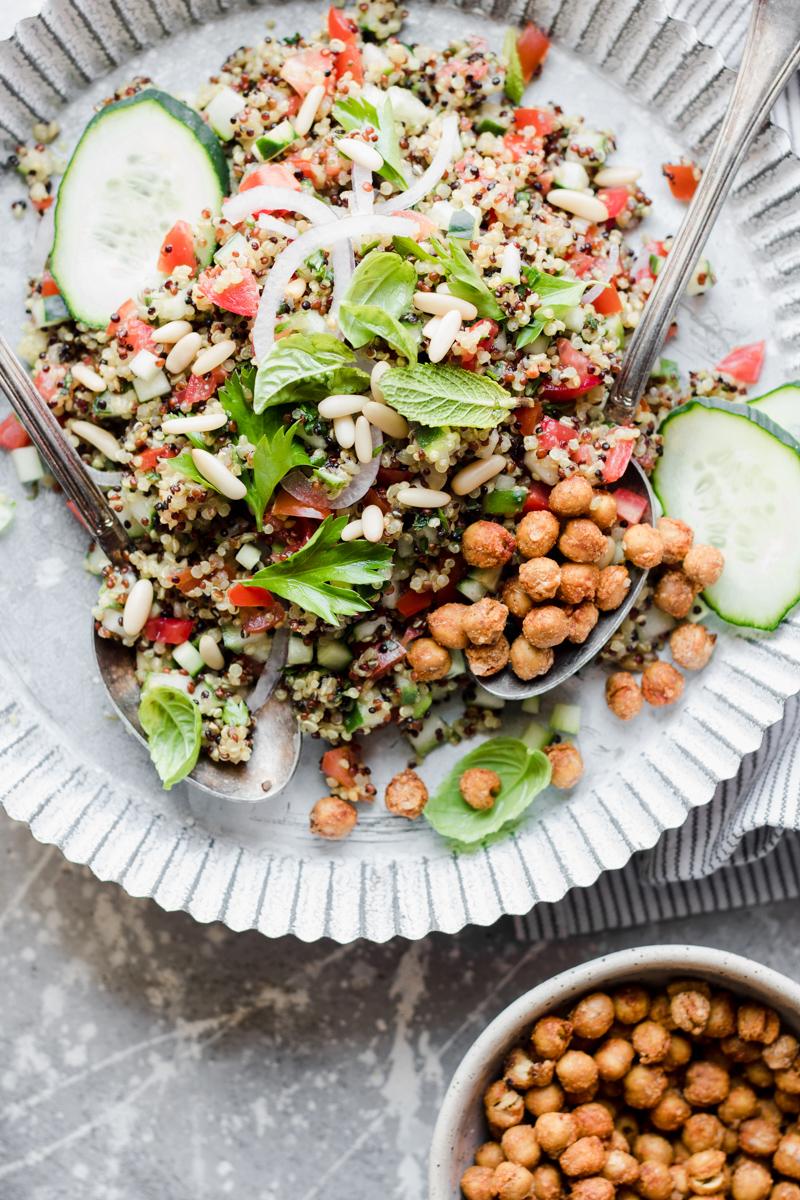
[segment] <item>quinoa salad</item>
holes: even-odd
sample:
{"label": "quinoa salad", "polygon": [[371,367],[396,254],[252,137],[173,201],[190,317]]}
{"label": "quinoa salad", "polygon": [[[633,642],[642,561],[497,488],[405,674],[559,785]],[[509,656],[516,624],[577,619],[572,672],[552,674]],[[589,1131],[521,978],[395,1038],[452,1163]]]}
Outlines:
{"label": "quinoa salad", "polygon": [[[326,743],[310,829],[325,839],[344,838],[375,793],[363,752],[370,733],[394,724],[409,738],[409,765],[386,789],[387,810],[410,821],[422,816],[456,847],[470,848],[512,828],[544,787],[571,788],[583,775],[578,705],[523,703],[532,719],[523,739],[502,736],[501,703],[481,684],[504,670],[525,682],[547,677],[563,646],[583,644],[601,619],[624,604],[635,567],[648,572],[645,588],[602,652],[608,708],[622,721],[681,698],[686,674],[707,665],[717,638],[703,623],[709,605],[733,623],[771,628],[789,607],[777,596],[764,618],[737,609],[726,539],[696,528],[687,489],[688,451],[669,453],[707,420],[729,420],[762,367],[764,343],[735,348],[721,363],[681,384],[675,362],[662,358],[629,425],[607,420],[606,405],[624,350],[671,245],[636,231],[651,204],[608,131],[556,103],[525,107],[524,89],[546,66],[550,39],[534,25],[508,31],[500,54],[475,38],[438,49],[404,42],[401,10],[390,0],[364,0],[353,8],[330,8],[317,35],[280,34],[234,51],[188,106],[141,77],[100,105],[64,170],[49,126],[16,155],[34,208],[56,212],[53,246],[44,274],[32,280],[22,352],[43,395],[130,536],[130,551],[114,564],[93,547],[86,566],[100,577],[95,632],[129,647],[141,689],[140,721],[165,788],[189,775],[201,753],[220,763],[246,764],[257,732],[256,683],[293,706],[302,733]],[[468,754],[431,797],[414,765],[444,742],[501,731]],[[0,441],[29,487],[48,479],[16,417],[0,423]],[[664,187],[689,202],[701,173],[688,161],[664,165]],[[653,475],[664,513],[649,523],[635,467]],[[703,258],[689,287],[696,296],[713,286],[713,267]],[[447,699],[463,701],[455,721],[439,715]]]}

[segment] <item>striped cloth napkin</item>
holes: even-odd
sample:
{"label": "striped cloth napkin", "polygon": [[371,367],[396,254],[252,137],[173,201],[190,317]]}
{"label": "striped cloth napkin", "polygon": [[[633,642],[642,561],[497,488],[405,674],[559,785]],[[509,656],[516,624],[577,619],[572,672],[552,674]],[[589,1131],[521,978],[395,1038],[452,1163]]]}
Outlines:
{"label": "striped cloth napkin", "polygon": [[[624,868],[604,874],[593,887],[573,889],[561,902],[540,905],[516,923],[520,938],[536,940],[627,927],[643,923],[794,898],[800,894],[800,694],[789,700],[783,719],[768,729],[760,749],[745,758],[736,777],[720,785],[710,805],[694,809],[684,826],[666,833],[652,850],[636,854]],[[717,47],[728,65],[739,65],[750,11],[750,0],[667,0],[669,14],[693,25],[702,41]],[[800,154],[800,76],[796,76],[776,106],[772,119],[789,133],[795,152]]]}

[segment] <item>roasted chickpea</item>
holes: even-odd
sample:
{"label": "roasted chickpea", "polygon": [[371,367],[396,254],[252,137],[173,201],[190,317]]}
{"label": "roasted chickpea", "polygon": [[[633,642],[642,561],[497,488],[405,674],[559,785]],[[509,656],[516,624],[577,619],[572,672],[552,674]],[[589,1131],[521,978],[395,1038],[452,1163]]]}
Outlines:
{"label": "roasted chickpea", "polygon": [[783,1034],[763,1050],[762,1057],[771,1070],[781,1070],[789,1068],[800,1050],[800,1044],[797,1038],[789,1034]]}
{"label": "roasted chickpea", "polygon": [[533,646],[524,636],[519,636],[512,643],[510,649],[510,665],[517,677],[523,680],[530,680],[545,674],[552,668],[554,661],[554,653],[552,649]]}
{"label": "roasted chickpea", "polygon": [[674,1157],[673,1147],[668,1140],[660,1135],[646,1133],[638,1136],[635,1140],[633,1149],[636,1157],[641,1161],[655,1161],[667,1166],[672,1164]]}
{"label": "roasted chickpea", "polygon": [[595,564],[565,563],[561,567],[561,574],[558,592],[558,599],[569,605],[576,605],[586,600],[593,601],[596,593],[599,576],[599,569]]}
{"label": "roasted chickpea", "polygon": [[578,1180],[572,1185],[570,1193],[570,1200],[613,1200],[615,1190],[613,1183],[601,1176],[592,1176]]}
{"label": "roasted chickpea", "polygon": [[449,649],[456,649],[463,650],[467,644],[467,637],[464,627],[464,618],[468,610],[468,606],[460,603],[447,603],[427,615],[427,623],[430,634],[439,645]]}
{"label": "roasted chickpea", "polygon": [[686,1038],[677,1034],[671,1034],[670,1043],[666,1058],[664,1060],[664,1065],[667,1070],[674,1070],[684,1066],[690,1061],[692,1054],[692,1043]]}
{"label": "roasted chickpea", "polygon": [[666,1073],[659,1067],[652,1067],[637,1063],[628,1073],[623,1081],[625,1101],[631,1107],[635,1109],[652,1109],[659,1102],[667,1088],[668,1083]]}
{"label": "roasted chickpea", "polygon": [[736,1124],[754,1115],[757,1105],[757,1096],[751,1087],[739,1084],[731,1088],[725,1101],[719,1106],[718,1115],[723,1122],[729,1125]]}
{"label": "roasted chickpea", "polygon": [[562,517],[569,517],[580,516],[588,511],[594,494],[591,484],[585,477],[576,474],[556,484],[552,489],[549,495],[549,506],[552,511]]}
{"label": "roasted chickpea", "polygon": [[536,1200],[561,1200],[562,1192],[562,1186],[561,1175],[557,1168],[551,1164],[541,1164],[533,1171],[533,1195]]}
{"label": "roasted chickpea", "polygon": [[522,629],[524,637],[534,646],[541,649],[551,648],[559,645],[565,641],[569,630],[568,619],[563,609],[553,605],[545,605],[534,609],[524,618]]}
{"label": "roasted chickpea", "polygon": [[703,669],[711,659],[718,635],[710,633],[703,625],[687,623],[673,630],[670,636],[670,649],[675,662],[684,669],[694,671]]}
{"label": "roasted chickpea", "polygon": [[629,591],[631,582],[628,570],[624,565],[609,565],[600,570],[595,602],[600,611],[613,611],[620,607]]}
{"label": "roasted chickpea", "polygon": [[727,1170],[725,1154],[723,1150],[709,1149],[697,1153],[691,1156],[685,1163],[691,1190],[698,1195],[713,1195],[727,1190]]}
{"label": "roasted chickpea", "polygon": [[691,547],[693,540],[693,533],[690,527],[684,522],[678,519],[669,517],[660,517],[657,522],[657,528],[662,540],[663,548],[663,562],[671,565],[681,563]]}
{"label": "roasted chickpea", "polygon": [[578,1139],[577,1124],[572,1114],[567,1112],[544,1112],[537,1118],[534,1128],[539,1147],[552,1157],[557,1157],[561,1154]]}
{"label": "roasted chickpea", "polygon": [[772,1189],[770,1196],[770,1200],[800,1200],[800,1186],[796,1184],[785,1181],[779,1181]]}
{"label": "roasted chickpea", "polygon": [[633,1185],[638,1177],[640,1168],[638,1161],[630,1153],[617,1149],[612,1149],[608,1151],[603,1169],[603,1175],[617,1186],[621,1184]]}
{"label": "roasted chickpea", "polygon": [[776,1101],[761,1098],[758,1102],[755,1116],[774,1124],[780,1128],[783,1122],[783,1118],[782,1111]]}
{"label": "roasted chickpea", "polygon": [[605,1081],[616,1081],[622,1079],[632,1065],[634,1054],[634,1049],[630,1042],[618,1037],[611,1037],[598,1048],[594,1055],[600,1078]]}
{"label": "roasted chickpea", "polygon": [[563,1108],[565,1097],[563,1089],[555,1082],[549,1085],[534,1087],[525,1093],[525,1105],[527,1109],[535,1118],[547,1113],[558,1112]]}
{"label": "roasted chickpea", "polygon": [[641,1163],[638,1180],[635,1185],[636,1192],[646,1200],[670,1200],[672,1189],[672,1176],[669,1167],[661,1162],[647,1159]]}
{"label": "roasted chickpea", "polygon": [[773,1157],[773,1165],[777,1171],[794,1179],[800,1179],[800,1133],[794,1132],[788,1132],[781,1137],[777,1150]]}
{"label": "roasted chickpea", "polygon": [[533,1126],[524,1124],[520,1124],[505,1131],[501,1140],[502,1151],[509,1161],[530,1169],[537,1165],[541,1157],[541,1150]]}
{"label": "roasted chickpea", "polygon": [[416,681],[431,681],[440,679],[447,675],[452,664],[450,653],[432,638],[421,637],[414,640],[408,647],[407,656],[408,662],[412,669],[412,679]]}
{"label": "roasted chickpea", "polygon": [[[592,1057],[583,1051],[569,1050],[557,1062],[556,1073],[560,1082],[566,1091],[572,1093],[579,1093],[592,1088],[598,1079],[598,1069]],[[557,787],[573,786],[576,780],[572,763],[567,756],[549,755],[553,769],[553,784]],[[546,748],[546,752],[566,749],[578,753],[569,743],[561,743]]]}
{"label": "roasted chickpea", "polygon": [[568,640],[575,644],[583,644],[598,622],[599,612],[595,604],[590,601],[586,601],[566,611],[568,620]]}
{"label": "roasted chickpea", "polygon": [[633,1047],[642,1063],[648,1064],[661,1062],[668,1053],[670,1041],[670,1033],[663,1025],[651,1020],[645,1020],[633,1028],[632,1037]]}
{"label": "roasted chickpea", "polygon": [[504,1080],[497,1080],[489,1086],[484,1095],[484,1104],[487,1121],[492,1129],[505,1130],[520,1123],[523,1119],[525,1108],[523,1097],[507,1085]]}
{"label": "roasted chickpea", "polygon": [[670,1008],[671,1017],[676,1027],[696,1036],[700,1036],[704,1031],[710,1015],[710,999],[700,991],[693,989],[678,992],[671,997]]}
{"label": "roasted chickpea", "polygon": [[670,1010],[670,996],[662,993],[654,997],[651,1004],[650,1015],[653,1020],[658,1022],[671,1031],[673,1026]]}
{"label": "roasted chickpea", "polygon": [[617,504],[612,494],[602,492],[594,494],[589,507],[589,516],[603,532],[608,532],[615,524],[617,520]]}
{"label": "roasted chickpea", "polygon": [[710,1010],[704,1033],[706,1037],[722,1039],[734,1035],[736,1026],[735,1007],[731,996],[728,992],[712,993],[710,1000]]}
{"label": "roasted chickpea", "polygon": [[502,1162],[495,1170],[492,1181],[492,1194],[499,1200],[525,1200],[530,1194],[533,1183],[533,1176],[523,1165],[510,1161]]}
{"label": "roasted chickpea", "polygon": [[780,1031],[780,1020],[777,1013],[773,1009],[754,1003],[744,1003],[739,1006],[737,1013],[737,1034],[742,1040],[750,1042],[759,1042],[768,1045],[775,1041]]}
{"label": "roasted chickpea", "polygon": [[683,677],[671,664],[657,660],[645,666],[642,676],[642,693],[645,700],[652,706],[658,707],[667,705],[677,702],[682,695],[684,684]]}
{"label": "roasted chickpea", "polygon": [[521,585],[533,601],[539,603],[543,601],[553,599],[558,591],[561,580],[561,570],[558,563],[554,559],[546,557],[535,557],[527,560],[520,565],[519,574],[519,580]]}
{"label": "roasted chickpea", "polygon": [[520,1091],[525,1091],[533,1087],[546,1085],[551,1082],[554,1070],[554,1063],[548,1060],[535,1060],[522,1047],[515,1047],[507,1056],[504,1067],[504,1077],[510,1086]]}
{"label": "roasted chickpea", "polygon": [[640,1134],[640,1126],[638,1120],[631,1112],[623,1110],[615,1119],[615,1130],[619,1135],[624,1137],[630,1147],[633,1145]]}
{"label": "roasted chickpea", "polygon": [[601,1139],[596,1136],[579,1137],[574,1143],[563,1152],[559,1159],[559,1165],[564,1173],[570,1177],[594,1175],[600,1173],[605,1165],[606,1151]]}
{"label": "roasted chickpea", "polygon": [[684,1163],[675,1163],[670,1168],[670,1172],[673,1184],[673,1200],[677,1197],[685,1196],[689,1194],[690,1190],[688,1174]]}
{"label": "roasted chickpea", "polygon": [[726,1098],[730,1089],[730,1079],[728,1070],[723,1066],[707,1061],[692,1062],[687,1069],[684,1087],[684,1096],[691,1105],[705,1107],[722,1103]]}
{"label": "roasted chickpea", "polygon": [[607,994],[600,992],[587,995],[580,1000],[571,1013],[571,1018],[575,1036],[590,1039],[596,1039],[606,1035],[614,1020],[614,1009],[613,1002]]}
{"label": "roasted chickpea", "polygon": [[648,524],[638,523],[628,527],[625,531],[623,537],[623,547],[626,558],[635,565],[643,569],[650,569],[656,567],[662,562],[663,554],[663,544],[659,532]]}
{"label": "roasted chickpea", "polygon": [[516,530],[517,543],[520,553],[524,558],[528,559],[547,555],[556,543],[559,532],[559,522],[552,512],[544,511],[534,511],[525,515],[519,523]]}
{"label": "roasted chickpea", "polygon": [[774,1093],[774,1100],[776,1107],[781,1113],[790,1114],[795,1114],[800,1113],[800,1095],[784,1091],[777,1087]]}
{"label": "roasted chickpea", "polygon": [[351,833],[357,822],[357,812],[353,805],[342,799],[332,796],[326,796],[319,800],[312,809],[310,815],[310,829],[313,834],[329,840],[339,840],[345,838]]}
{"label": "roasted chickpea", "polygon": [[631,1148],[628,1139],[615,1127],[608,1141],[609,1149],[618,1150],[629,1154]]}
{"label": "roasted chickpea", "polygon": [[481,1166],[488,1167],[494,1170],[506,1157],[501,1145],[494,1141],[488,1141],[480,1146],[474,1156],[476,1165]]}
{"label": "roasted chickpea", "polygon": [[713,1113],[693,1113],[684,1124],[682,1139],[691,1155],[709,1149],[720,1149],[723,1144],[725,1129],[720,1120]]}
{"label": "roasted chickpea", "polygon": [[648,1014],[650,1009],[650,996],[644,988],[634,985],[630,985],[621,988],[614,992],[613,999],[616,1019],[623,1024],[628,1025],[636,1024],[643,1020]]}
{"label": "roasted chickpea", "polygon": [[533,606],[533,601],[520,582],[519,576],[506,581],[501,594],[502,601],[513,616],[521,620],[526,616]]}
{"label": "roasted chickpea", "polygon": [[466,527],[462,536],[462,555],[470,565],[481,568],[491,568],[505,565],[512,558],[515,548],[515,538],[504,526],[496,522],[480,520]]}
{"label": "roasted chickpea", "polygon": [[702,590],[711,586],[720,578],[724,565],[724,557],[721,551],[715,547],[710,545],[694,544],[687,553],[683,562],[683,569],[690,581]]}
{"label": "roasted chickpea", "polygon": [[459,790],[465,802],[472,808],[479,811],[491,809],[494,805],[496,797],[499,793],[502,785],[501,780],[497,773],[486,768],[471,768],[462,774],[459,780]]}
{"label": "roasted chickpea", "polygon": [[463,628],[470,643],[474,645],[493,645],[503,633],[508,616],[508,610],[505,605],[494,599],[487,596],[469,606],[463,618]]}
{"label": "roasted chickpea", "polygon": [[772,1190],[773,1182],[772,1175],[763,1164],[746,1160],[737,1164],[733,1171],[731,1178],[731,1194],[734,1200],[766,1200]]}
{"label": "roasted chickpea", "polygon": [[417,819],[422,813],[428,801],[428,791],[426,785],[414,770],[406,769],[394,777],[387,786],[384,799],[387,810],[395,815],[411,820]]}
{"label": "roasted chickpea", "polygon": [[758,1116],[742,1122],[738,1132],[738,1146],[744,1153],[757,1157],[765,1157],[772,1156],[777,1149],[780,1139],[780,1128],[775,1124]]}
{"label": "roasted chickpea", "polygon": [[753,1062],[761,1057],[761,1046],[743,1041],[738,1035],[734,1034],[721,1040],[720,1047],[726,1057],[737,1063],[746,1063]]}
{"label": "roasted chickpea", "polygon": [[579,518],[567,521],[558,542],[559,550],[565,558],[578,563],[598,563],[603,557],[608,547],[608,539],[592,520]]}
{"label": "roasted chickpea", "polygon": [[576,1107],[572,1112],[577,1122],[579,1137],[595,1136],[604,1139],[610,1138],[614,1131],[613,1120],[610,1111],[603,1103],[591,1102]]}
{"label": "roasted chickpea", "polygon": [[668,1089],[660,1101],[651,1111],[651,1119],[656,1128],[666,1132],[674,1132],[681,1128],[691,1114],[691,1109],[679,1091],[675,1089]]}
{"label": "roasted chickpea", "polygon": [[573,1035],[573,1026],[571,1021],[554,1015],[548,1015],[539,1019],[534,1026],[531,1035],[532,1044],[536,1054],[544,1058],[556,1060],[560,1058],[567,1050]]}
{"label": "roasted chickpea", "polygon": [[[543,749],[551,765],[551,785],[558,789],[569,789],[576,785],[584,773],[584,765],[579,749],[570,742],[559,742],[547,746]],[[559,1070],[561,1063],[555,1068],[561,1081],[568,1090],[577,1092],[592,1087],[597,1080],[597,1069],[590,1056],[584,1054],[583,1058],[589,1059],[592,1064],[591,1068],[586,1068],[586,1076],[591,1075],[591,1080],[583,1084],[575,1080],[573,1086],[568,1086]]]}
{"label": "roasted chickpea", "polygon": [[508,664],[510,656],[510,646],[506,636],[500,636],[493,644],[482,646],[468,646],[464,652],[473,674],[479,677],[486,677],[497,673]]}
{"label": "roasted chickpea", "polygon": [[758,1060],[745,1066],[744,1071],[745,1076],[749,1083],[758,1088],[764,1089],[770,1087],[774,1081],[774,1074],[766,1065],[763,1061]]}
{"label": "roasted chickpea", "polygon": [[466,1200],[492,1200],[495,1195],[493,1188],[493,1181],[494,1169],[487,1166],[469,1166],[463,1174],[460,1181],[461,1190]]}
{"label": "roasted chickpea", "polygon": [[668,569],[659,579],[654,590],[653,599],[656,606],[669,615],[679,620],[685,619],[691,610],[696,592],[694,586],[681,569]]}

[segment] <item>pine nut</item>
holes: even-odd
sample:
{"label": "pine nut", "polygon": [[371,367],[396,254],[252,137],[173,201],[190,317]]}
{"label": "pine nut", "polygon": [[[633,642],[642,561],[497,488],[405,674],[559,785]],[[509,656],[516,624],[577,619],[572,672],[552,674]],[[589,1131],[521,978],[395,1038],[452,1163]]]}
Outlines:
{"label": "pine nut", "polygon": [[478,316],[476,306],[470,302],[449,294],[438,292],[415,292],[413,299],[414,307],[423,312],[438,316],[442,316],[454,310],[458,312],[466,320],[473,320]]}
{"label": "pine nut", "polygon": [[318,83],[309,90],[293,122],[296,135],[301,137],[306,135],[312,127],[321,102],[325,95],[324,85]]}
{"label": "pine nut", "polygon": [[429,343],[427,352],[430,362],[437,363],[441,361],[451,348],[462,323],[462,314],[457,310],[450,309],[441,319],[441,323]]}
{"label": "pine nut", "polygon": [[228,359],[236,351],[236,342],[231,339],[226,339],[210,346],[198,354],[191,368],[191,373],[197,376],[204,375],[218,367]]}
{"label": "pine nut", "polygon": [[227,422],[227,415],[223,412],[212,412],[191,416],[169,418],[163,421],[161,427],[163,432],[169,435],[178,434],[210,432],[224,426]]}
{"label": "pine nut", "polygon": [[379,171],[383,164],[383,157],[376,149],[359,139],[355,138],[344,138],[336,141],[335,146],[340,152],[353,162],[373,172]]}
{"label": "pine nut", "polygon": [[450,503],[451,498],[448,493],[427,488],[410,486],[400,488],[396,495],[396,500],[405,506],[423,508],[435,508],[442,507]]}
{"label": "pine nut", "polygon": [[554,182],[558,187],[581,191],[589,186],[590,179],[588,173],[582,164],[566,160],[554,170],[553,175]]}
{"label": "pine nut", "polygon": [[98,372],[86,364],[78,362],[72,366],[71,371],[73,380],[89,390],[98,393],[105,391],[107,386],[105,382]]}
{"label": "pine nut", "polygon": [[578,217],[596,223],[602,223],[609,219],[608,211],[605,205],[595,196],[565,188],[554,188],[549,192],[547,198],[550,204],[558,207]]}
{"label": "pine nut", "polygon": [[210,483],[223,495],[232,500],[241,500],[246,494],[246,488],[243,482],[231,472],[227,466],[216,456],[203,449],[193,448],[191,452],[192,458],[199,472]]}
{"label": "pine nut", "polygon": [[638,180],[641,174],[641,170],[637,168],[618,166],[606,166],[597,171],[594,176],[593,182],[595,187],[606,187],[625,186],[633,184]]}
{"label": "pine nut", "polygon": [[451,479],[450,484],[452,490],[457,496],[465,495],[492,479],[503,471],[506,465],[506,458],[501,455],[494,455],[487,459],[478,459],[463,468]]}
{"label": "pine nut", "polygon": [[384,514],[378,505],[368,505],[363,509],[361,520],[363,535],[366,540],[373,543],[379,542],[383,536],[384,528]]}
{"label": "pine nut", "polygon": [[504,282],[518,283],[520,279],[521,267],[521,253],[519,248],[515,243],[510,243],[505,246],[501,260],[501,277]]}
{"label": "pine nut", "polygon": [[382,359],[376,363],[372,370],[370,377],[370,389],[374,400],[379,403],[383,403],[385,398],[380,387],[380,381],[386,373],[391,368],[389,363]]}
{"label": "pine nut", "polygon": [[349,449],[353,447],[355,442],[355,424],[351,415],[346,415],[335,419],[333,423],[334,427],[334,435],[339,445],[345,449]]}
{"label": "pine nut", "polygon": [[210,633],[205,633],[199,638],[198,649],[201,657],[207,666],[212,669],[218,671],[223,669],[225,665],[225,661],[217,642]]}
{"label": "pine nut", "polygon": [[87,421],[75,420],[69,426],[70,431],[76,436],[94,447],[112,461],[123,462],[128,458],[117,439],[107,430],[94,425]]}
{"label": "pine nut", "polygon": [[362,520],[358,519],[349,523],[344,527],[340,536],[342,541],[348,542],[363,537],[363,529]]}
{"label": "pine nut", "polygon": [[409,431],[409,424],[404,417],[386,404],[379,404],[373,401],[367,401],[364,406],[364,416],[369,422],[386,435],[395,438],[405,438]]}
{"label": "pine nut", "polygon": [[424,325],[422,330],[423,336],[429,339],[434,337],[438,329],[442,319],[442,317],[435,315]]}
{"label": "pine nut", "polygon": [[321,417],[330,420],[362,412],[364,397],[360,395],[348,394],[335,394],[327,397],[318,403],[318,412]]}
{"label": "pine nut", "polygon": [[165,361],[166,370],[173,374],[179,374],[191,363],[196,356],[202,343],[202,336],[196,332],[190,332],[176,342]]}
{"label": "pine nut", "polygon": [[159,328],[155,329],[152,334],[153,340],[162,344],[174,344],[187,334],[192,331],[192,326],[187,320],[174,320],[167,323]]}
{"label": "pine nut", "polygon": [[153,601],[154,591],[152,582],[147,579],[138,579],[129,592],[125,603],[122,618],[123,631],[127,637],[136,637],[144,627],[149,617]]}
{"label": "pine nut", "polygon": [[354,447],[358,461],[363,464],[371,462],[373,455],[373,448],[370,423],[364,415],[359,415],[355,421],[355,430]]}

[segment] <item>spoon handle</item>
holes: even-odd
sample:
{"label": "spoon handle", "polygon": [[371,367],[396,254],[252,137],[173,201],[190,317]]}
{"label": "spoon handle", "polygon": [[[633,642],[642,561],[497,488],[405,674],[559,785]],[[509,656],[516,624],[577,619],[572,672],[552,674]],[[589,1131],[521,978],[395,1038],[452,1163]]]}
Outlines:
{"label": "spoon handle", "polygon": [[110,559],[117,559],[128,546],[127,534],[99,488],[89,476],[79,455],[68,440],[55,416],[34,386],[27,372],[5,339],[0,335],[0,387],[22,421],[32,441],[48,464],[54,476],[74,503],[93,537]]}
{"label": "spoon handle", "polygon": [[733,184],[736,172],[751,142],[767,118],[771,108],[800,63],[800,3],[796,0],[754,0],[744,54],[731,98],[702,177],[674,243],[659,274],[630,343],[608,402],[608,414],[620,423],[630,419],[648,379],[653,364],[663,346],[670,323],[713,224]]}

